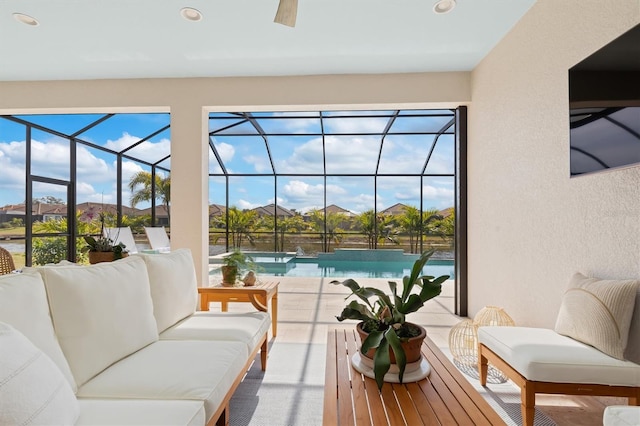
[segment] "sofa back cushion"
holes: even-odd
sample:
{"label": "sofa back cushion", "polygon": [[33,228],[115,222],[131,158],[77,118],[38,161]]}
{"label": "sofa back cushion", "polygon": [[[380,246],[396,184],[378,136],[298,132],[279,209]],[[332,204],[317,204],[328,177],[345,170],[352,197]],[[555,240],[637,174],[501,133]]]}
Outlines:
{"label": "sofa back cushion", "polygon": [[197,305],[197,280],[192,255],[190,249],[179,249],[169,253],[155,254],[137,254],[146,262],[150,283],[152,301],[158,332],[160,333],[195,312]]}
{"label": "sofa back cushion", "polygon": [[623,359],[629,336],[629,331],[634,309],[636,296],[640,282],[635,280],[606,280],[595,278],[589,278],[577,272],[572,278],[568,288],[564,295],[555,326],[556,332],[592,346],[612,357],[619,359]]}
{"label": "sofa back cushion", "polygon": [[75,423],[79,415],[79,405],[71,387],[61,372],[50,358],[21,333],[10,325],[0,322],[0,425],[70,425]]}
{"label": "sofa back cushion", "polygon": [[158,339],[152,304],[146,267],[142,259],[135,257],[129,257],[116,261],[81,267],[58,267],[41,269],[48,295],[51,313],[55,330],[76,382],[80,386],[112,364]]}
{"label": "sofa back cushion", "polygon": [[39,273],[10,274],[0,276],[0,321],[9,324],[23,334],[37,347],[49,356],[57,366],[76,393],[77,388],[68,363],[57,340],[51,318],[44,283]]}

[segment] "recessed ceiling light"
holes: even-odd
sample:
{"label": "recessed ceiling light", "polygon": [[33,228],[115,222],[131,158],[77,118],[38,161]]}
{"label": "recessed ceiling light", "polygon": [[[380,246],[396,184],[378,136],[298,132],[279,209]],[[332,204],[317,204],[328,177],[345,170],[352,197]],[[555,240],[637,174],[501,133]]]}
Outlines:
{"label": "recessed ceiling light", "polygon": [[38,20],[28,15],[20,13],[13,13],[13,16],[17,21],[30,26],[38,26],[39,24]]}
{"label": "recessed ceiling light", "polygon": [[454,0],[438,0],[433,7],[433,11],[437,14],[444,14],[449,12],[454,9],[456,5],[456,1]]}
{"label": "recessed ceiling light", "polygon": [[186,20],[195,22],[199,21],[203,19],[203,16],[201,12],[196,9],[188,7],[187,7],[180,9],[180,13],[182,17]]}

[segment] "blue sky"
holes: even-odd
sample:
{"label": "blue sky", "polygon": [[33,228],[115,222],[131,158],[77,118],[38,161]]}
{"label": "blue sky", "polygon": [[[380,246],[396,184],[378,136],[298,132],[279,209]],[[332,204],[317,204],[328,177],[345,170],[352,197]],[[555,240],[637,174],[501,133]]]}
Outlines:
{"label": "blue sky", "polygon": [[[389,121],[388,117],[375,117],[389,112],[366,112],[369,117],[346,118],[339,113],[324,113],[332,118],[324,121],[327,173],[352,174],[356,177],[328,176],[327,181],[327,204],[336,204],[357,213],[373,208],[374,192],[374,177],[360,175],[374,173],[380,149],[381,136],[367,134],[382,132]],[[234,176],[238,174],[271,174],[272,170],[263,139],[255,134],[255,128],[246,123],[232,128],[242,136],[220,133],[213,136],[213,142],[227,170],[230,174],[230,204],[242,208],[251,208],[272,203],[276,199],[273,176]],[[286,136],[269,136],[269,147],[277,173],[296,174],[323,174],[322,141],[319,119],[312,118],[312,113],[254,113],[266,133],[286,133]],[[78,136],[82,139],[119,152],[169,124],[169,114],[117,114]],[[86,201],[116,203],[116,156],[79,144],[77,153],[78,203]],[[24,199],[25,126],[0,118],[0,205],[21,203]],[[388,135],[383,145],[378,172],[384,174],[406,174],[419,173],[429,152],[433,135]],[[63,138],[35,129],[32,134],[32,173],[62,180],[69,179],[69,143]],[[285,207],[305,211],[323,206],[324,182],[322,176],[280,176],[276,187],[278,203]],[[378,210],[400,203],[418,207],[420,202],[420,179],[414,176],[399,177],[378,177]],[[454,192],[454,177],[436,176],[425,178],[423,183],[424,207],[441,209],[453,206]],[[105,115],[101,114],[20,116],[25,119],[71,135]],[[170,154],[170,128],[127,151],[131,155],[153,163]],[[453,135],[443,135],[433,151],[426,173],[453,174]],[[419,119],[400,116],[391,128],[391,132],[426,132],[441,127],[448,117],[423,117]],[[128,206],[131,194],[125,184],[135,172],[151,169],[142,163],[124,159],[123,164],[123,199]],[[214,176],[209,179],[209,203],[225,204],[224,178]],[[39,184],[34,189],[34,197],[49,195],[65,198],[64,187]],[[229,115],[229,119],[212,120],[211,130],[239,121]],[[210,154],[210,173],[220,173],[218,161]],[[170,159],[160,163],[170,169]],[[311,118],[295,118],[302,114]],[[149,207],[139,203],[138,208]]]}

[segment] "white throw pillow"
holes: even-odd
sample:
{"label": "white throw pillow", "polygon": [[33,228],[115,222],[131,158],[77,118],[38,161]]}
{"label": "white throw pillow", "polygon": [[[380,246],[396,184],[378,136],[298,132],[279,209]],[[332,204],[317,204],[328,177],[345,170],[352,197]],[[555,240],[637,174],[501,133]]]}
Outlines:
{"label": "white throw pillow", "polygon": [[70,425],[75,423],[79,415],[79,404],[68,382],[52,360],[16,329],[5,323],[0,323],[0,425]]}
{"label": "white throw pillow", "polygon": [[190,249],[179,249],[165,254],[137,254],[145,260],[149,277],[155,317],[159,334],[160,333],[195,312],[198,298],[197,287],[197,280],[192,255]]}
{"label": "white throw pillow", "polygon": [[57,336],[78,386],[80,386],[112,364],[158,339],[152,304],[146,267],[144,261],[137,257],[128,257],[120,260],[81,267],[65,267],[45,268],[40,271],[43,276],[49,299],[51,313]]}
{"label": "white throw pillow", "polygon": [[10,324],[29,339],[33,344],[45,353],[53,360],[74,390],[77,391],[76,384],[67,361],[60,346],[54,331],[44,284],[40,273],[33,273],[10,274],[0,276],[0,321]]}
{"label": "white throw pillow", "polygon": [[640,281],[634,280],[604,280],[596,278],[589,278],[577,272],[571,279],[568,290],[565,292],[555,326],[556,332],[592,346],[609,355],[618,359],[624,359],[624,353],[628,340],[630,324],[634,308],[636,294]]}

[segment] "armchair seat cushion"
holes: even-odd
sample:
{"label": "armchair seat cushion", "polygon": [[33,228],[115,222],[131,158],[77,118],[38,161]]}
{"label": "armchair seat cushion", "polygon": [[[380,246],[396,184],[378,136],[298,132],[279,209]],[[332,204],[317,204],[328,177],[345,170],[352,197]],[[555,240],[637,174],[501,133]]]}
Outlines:
{"label": "armchair seat cushion", "polygon": [[506,362],[528,380],[557,383],[576,383],[627,386],[640,386],[640,365],[624,360],[620,360],[607,355],[593,347],[557,333],[551,329],[516,327],[484,326],[478,329],[478,340]]}
{"label": "armchair seat cushion", "polygon": [[637,426],[640,422],[640,407],[636,406],[609,406],[605,408],[603,419],[603,426]]}

